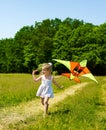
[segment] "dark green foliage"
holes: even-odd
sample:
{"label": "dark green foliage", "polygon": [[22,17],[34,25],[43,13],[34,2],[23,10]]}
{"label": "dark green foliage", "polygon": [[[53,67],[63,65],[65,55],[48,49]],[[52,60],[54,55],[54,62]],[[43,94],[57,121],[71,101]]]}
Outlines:
{"label": "dark green foliage", "polygon": [[35,26],[25,26],[18,31],[13,39],[4,39],[0,40],[0,72],[3,73],[7,73],[11,72],[13,73],[18,72],[31,73],[33,69],[37,68],[38,65],[45,62],[53,62],[54,64],[54,70],[58,71],[60,74],[63,70],[67,71],[65,67],[52,61],[53,58],[58,59],[73,61],[80,61],[86,59],[88,60],[88,67],[92,72],[93,74],[98,75],[106,75],[106,23],[103,24],[99,26],[96,26],[90,23],[84,23],[84,22],[77,19],[66,18],[65,20],[61,21],[60,19],[56,18],[54,19],[48,19],[44,20],[41,22],[35,22]]}

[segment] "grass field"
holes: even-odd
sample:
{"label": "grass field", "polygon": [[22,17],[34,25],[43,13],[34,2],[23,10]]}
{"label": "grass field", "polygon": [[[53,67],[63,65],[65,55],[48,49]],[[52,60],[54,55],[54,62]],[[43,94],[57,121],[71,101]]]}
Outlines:
{"label": "grass field", "polygon": [[[35,98],[36,98],[35,94],[39,86],[39,83],[35,83],[32,78],[32,75],[28,74],[0,74],[0,108],[11,106],[13,106],[17,105],[22,102],[26,102]],[[70,82],[70,80],[65,77],[58,78],[58,76],[56,79],[58,83],[59,81],[62,85],[66,86],[64,87],[66,88],[71,85],[75,83],[74,82]],[[54,92],[57,93],[58,91],[58,87],[57,89],[54,85]]]}
{"label": "grass field", "polygon": [[[9,129],[10,130],[106,130],[106,76],[104,76],[98,77],[100,76],[96,77],[99,83],[97,84],[94,82],[86,78],[81,79],[82,83],[87,81],[87,85],[83,89],[76,92],[73,96],[69,95],[64,99],[56,103],[51,107],[49,111],[49,115],[44,119],[42,117],[41,113],[39,113],[35,116],[36,115],[32,115],[28,117],[24,120],[21,120],[17,122],[8,124],[8,127],[4,128],[5,130]],[[24,104],[33,100],[37,102],[38,99],[35,95],[39,85],[39,83],[36,84],[32,79],[32,76],[29,74],[0,74],[0,110],[2,111],[6,109],[7,110],[14,106],[15,107],[16,107],[23,103]],[[59,89],[54,86],[53,85],[54,90],[54,94],[62,93],[64,94],[65,89],[66,89],[71,86],[76,85],[78,84],[73,81],[70,81],[69,79],[65,77],[57,76],[56,79],[58,82],[64,86],[64,89]],[[1,121],[3,117],[0,117]]]}

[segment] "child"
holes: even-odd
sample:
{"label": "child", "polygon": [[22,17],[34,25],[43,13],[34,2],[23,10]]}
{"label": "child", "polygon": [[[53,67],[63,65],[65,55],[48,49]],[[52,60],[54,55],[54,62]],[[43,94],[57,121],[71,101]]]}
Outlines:
{"label": "child", "polygon": [[35,82],[40,81],[41,79],[41,83],[40,87],[39,87],[37,92],[36,95],[37,96],[41,97],[41,102],[44,107],[44,115],[45,117],[48,112],[48,107],[49,103],[48,105],[49,98],[53,98],[54,97],[53,93],[52,82],[59,88],[63,88],[53,79],[55,78],[51,75],[52,69],[52,63],[44,63],[42,66],[42,73],[37,79],[35,76],[35,72],[36,74],[37,70],[34,70],[32,73],[33,78]]}

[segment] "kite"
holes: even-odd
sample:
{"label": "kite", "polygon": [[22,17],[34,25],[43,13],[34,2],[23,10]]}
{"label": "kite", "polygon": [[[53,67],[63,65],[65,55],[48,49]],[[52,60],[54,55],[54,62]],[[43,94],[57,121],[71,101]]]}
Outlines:
{"label": "kite", "polygon": [[62,73],[62,75],[67,76],[69,78],[74,80],[75,81],[80,83],[81,82],[79,78],[77,77],[82,76],[87,77],[92,80],[96,82],[97,84],[98,82],[90,71],[87,67],[86,64],[87,66],[87,60],[84,60],[79,63],[79,62],[65,61],[66,60],[52,59],[62,64],[67,67],[70,71],[70,73]]}

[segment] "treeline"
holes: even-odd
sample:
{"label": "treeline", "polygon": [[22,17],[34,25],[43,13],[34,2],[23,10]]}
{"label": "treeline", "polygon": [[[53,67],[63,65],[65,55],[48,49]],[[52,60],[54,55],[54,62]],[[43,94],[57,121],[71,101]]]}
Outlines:
{"label": "treeline", "polygon": [[87,63],[88,68],[92,71],[93,74],[98,75],[106,75],[106,23],[104,23],[98,26],[94,25],[90,23],[85,23],[84,21],[76,19],[67,18],[63,21],[57,18],[53,19],[48,19],[44,20],[41,22],[35,22],[35,24],[31,26],[25,26],[18,31],[15,35],[14,38],[5,39],[1,39],[0,42],[0,73],[31,73],[33,69],[37,68],[39,64],[46,62],[52,62],[54,65],[54,70],[56,70],[60,72],[65,71],[65,67],[53,61],[52,59],[59,59],[73,61],[80,61],[86,59],[88,60],[88,65]]}

